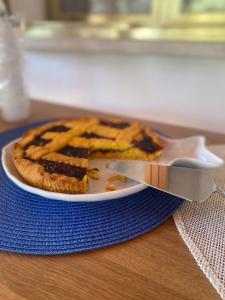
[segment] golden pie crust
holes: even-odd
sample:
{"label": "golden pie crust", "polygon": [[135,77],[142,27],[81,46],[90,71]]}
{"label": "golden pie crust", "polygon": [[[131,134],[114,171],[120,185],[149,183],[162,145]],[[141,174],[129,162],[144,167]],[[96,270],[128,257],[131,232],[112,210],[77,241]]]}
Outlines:
{"label": "golden pie crust", "polygon": [[18,171],[25,181],[31,185],[49,191],[67,193],[85,193],[88,189],[88,160],[91,158],[108,158],[142,160],[155,160],[162,154],[162,147],[160,138],[149,129],[138,123],[130,123],[117,119],[110,119],[104,120],[97,118],[81,118],[73,120],[64,120],[48,123],[38,128],[28,131],[14,147],[13,158],[14,163]]}

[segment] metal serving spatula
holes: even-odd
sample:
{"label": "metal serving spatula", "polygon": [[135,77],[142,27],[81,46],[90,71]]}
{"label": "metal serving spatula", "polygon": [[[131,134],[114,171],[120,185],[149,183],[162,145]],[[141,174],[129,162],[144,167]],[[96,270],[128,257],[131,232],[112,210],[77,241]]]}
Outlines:
{"label": "metal serving spatula", "polygon": [[136,181],[150,186],[157,189],[165,192],[182,198],[190,201],[199,202],[203,202],[207,200],[215,191],[225,197],[225,192],[221,188],[216,185],[212,177],[209,172],[204,170],[180,167],[161,165],[159,164],[141,161],[112,161],[107,164],[107,168],[115,171],[118,173]]}

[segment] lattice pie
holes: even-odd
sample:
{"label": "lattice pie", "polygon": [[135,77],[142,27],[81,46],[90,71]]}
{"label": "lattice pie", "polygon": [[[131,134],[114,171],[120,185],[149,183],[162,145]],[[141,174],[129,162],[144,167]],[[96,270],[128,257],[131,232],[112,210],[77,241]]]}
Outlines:
{"label": "lattice pie", "polygon": [[88,187],[88,178],[87,174],[88,166],[88,160],[91,158],[106,158],[127,159],[152,160],[158,158],[162,151],[159,138],[149,129],[144,127],[138,123],[129,123],[116,119],[104,120],[96,118],[82,118],[74,120],[66,120],[49,123],[43,126],[27,132],[15,146],[14,151],[14,162],[17,169],[26,182],[36,187],[55,192],[72,193],[83,193],[87,191]]}

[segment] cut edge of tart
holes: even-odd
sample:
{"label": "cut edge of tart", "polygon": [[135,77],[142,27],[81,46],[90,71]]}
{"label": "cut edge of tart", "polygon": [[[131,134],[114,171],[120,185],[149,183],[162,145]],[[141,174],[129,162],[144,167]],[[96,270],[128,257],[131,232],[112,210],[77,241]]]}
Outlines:
{"label": "cut edge of tart", "polygon": [[160,138],[149,129],[138,123],[131,123],[125,122],[119,119],[110,119],[104,120],[97,118],[82,118],[73,120],[65,120],[48,123],[38,128],[31,130],[24,134],[19,142],[14,146],[13,159],[14,163],[19,173],[26,182],[35,187],[54,192],[58,192],[71,194],[76,193],[85,193],[88,189],[88,179],[89,159],[94,158],[109,158],[122,159],[145,160],[155,160],[160,156],[163,150],[161,145]]}

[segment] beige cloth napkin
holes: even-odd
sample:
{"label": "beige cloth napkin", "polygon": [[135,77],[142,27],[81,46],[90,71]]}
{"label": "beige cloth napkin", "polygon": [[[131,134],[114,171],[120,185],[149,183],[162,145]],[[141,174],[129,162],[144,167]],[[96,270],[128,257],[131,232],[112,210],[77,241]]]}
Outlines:
{"label": "beige cloth napkin", "polygon": [[[175,223],[181,236],[191,252],[199,266],[222,298],[225,299],[225,198],[217,194],[213,194],[206,203],[193,203],[185,201],[181,208],[180,207],[174,216]],[[225,189],[225,167],[213,172],[213,176],[216,183],[221,187]],[[219,146],[211,146],[210,150],[225,160],[225,145]]]}

